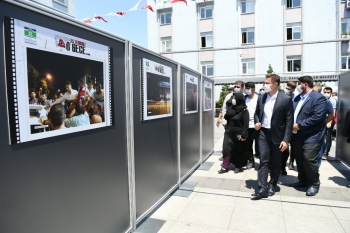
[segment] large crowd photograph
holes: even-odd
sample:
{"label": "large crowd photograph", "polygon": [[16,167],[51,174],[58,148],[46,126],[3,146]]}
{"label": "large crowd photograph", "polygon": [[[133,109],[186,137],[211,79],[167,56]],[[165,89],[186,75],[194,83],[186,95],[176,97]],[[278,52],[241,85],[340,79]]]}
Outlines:
{"label": "large crowd photograph", "polygon": [[111,125],[110,92],[110,65],[109,57],[111,52],[107,46],[99,44],[49,29],[15,19],[10,21],[15,33],[6,32],[13,36],[14,46],[7,46],[12,43],[7,40],[6,54],[13,54],[12,59],[8,55],[5,60],[12,65],[14,73],[7,73],[7,80],[13,80],[13,87],[8,85],[8,103],[15,103],[15,108],[9,105],[10,119],[10,132],[16,136],[10,135],[10,143],[19,143],[97,128],[105,127]]}

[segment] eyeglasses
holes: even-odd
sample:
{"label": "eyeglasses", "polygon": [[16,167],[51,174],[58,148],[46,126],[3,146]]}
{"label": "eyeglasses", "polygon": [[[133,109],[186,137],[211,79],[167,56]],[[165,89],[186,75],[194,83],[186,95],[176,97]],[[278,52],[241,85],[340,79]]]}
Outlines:
{"label": "eyeglasses", "polygon": [[239,86],[234,86],[234,88],[242,88]]}

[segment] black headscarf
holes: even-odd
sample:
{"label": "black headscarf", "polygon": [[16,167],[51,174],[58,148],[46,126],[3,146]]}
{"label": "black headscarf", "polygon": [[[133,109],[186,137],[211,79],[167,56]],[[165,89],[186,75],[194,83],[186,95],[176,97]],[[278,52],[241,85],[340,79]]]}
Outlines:
{"label": "black headscarf", "polygon": [[[246,104],[245,103],[245,98],[243,94],[241,93],[233,93],[231,98],[226,102],[226,113],[224,117],[227,120],[232,117],[238,114],[247,108]],[[234,97],[236,101],[236,105],[234,105],[232,104],[232,100]]]}

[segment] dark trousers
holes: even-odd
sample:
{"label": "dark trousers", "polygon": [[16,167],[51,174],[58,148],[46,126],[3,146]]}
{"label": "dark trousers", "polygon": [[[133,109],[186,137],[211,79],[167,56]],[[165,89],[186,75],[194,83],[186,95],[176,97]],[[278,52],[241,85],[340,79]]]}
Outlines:
{"label": "dark trousers", "polygon": [[[282,153],[279,148],[280,144],[274,144],[272,141],[271,131],[265,128],[261,128],[259,136],[259,146],[260,160],[260,164],[258,172],[258,183],[261,188],[260,192],[267,192],[269,188],[269,184],[277,185],[278,179],[280,174],[280,170]],[[270,170],[270,174],[271,178],[269,182],[267,182],[269,169],[269,165],[271,165]]]}
{"label": "dark trousers", "polygon": [[324,154],[328,155],[332,144],[332,137],[333,129],[335,124],[334,121],[333,121],[330,128],[326,128],[325,139],[325,143]]}
{"label": "dark trousers", "polygon": [[286,164],[288,160],[288,159],[290,152],[288,147],[286,150],[282,152],[281,166],[281,170],[284,170],[282,171],[286,170]]}
{"label": "dark trousers", "polygon": [[298,177],[299,181],[309,185],[316,186],[320,186],[318,168],[317,157],[320,147],[320,143],[304,143],[299,140],[297,136],[293,134],[292,138],[293,144],[292,143],[293,151],[296,160],[298,171]]}
{"label": "dark trousers", "polygon": [[[254,133],[254,132],[258,132],[253,128],[249,128],[248,131],[248,140],[247,138],[248,144],[248,159],[250,162],[254,162],[253,149],[253,144],[254,140],[257,141],[255,138],[252,138]],[[255,146],[255,150],[257,154],[257,150]],[[256,142],[255,144],[257,144]]]}

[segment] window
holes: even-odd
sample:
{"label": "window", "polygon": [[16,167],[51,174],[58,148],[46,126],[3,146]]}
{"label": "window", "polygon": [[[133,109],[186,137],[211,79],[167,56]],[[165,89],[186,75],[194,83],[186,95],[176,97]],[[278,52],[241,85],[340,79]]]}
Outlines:
{"label": "window", "polygon": [[171,20],[172,12],[164,12],[160,14],[160,17],[161,25],[171,24]]}
{"label": "window", "polygon": [[342,18],[341,21],[341,35],[349,35],[350,33],[350,18]]}
{"label": "window", "polygon": [[344,70],[349,70],[350,68],[350,54],[346,53],[344,54],[342,54],[341,61],[341,69]]}
{"label": "window", "polygon": [[65,6],[67,6],[67,0],[52,0],[55,2],[61,4]]}
{"label": "window", "polygon": [[241,6],[242,14],[251,13],[255,12],[254,11],[254,0],[243,0],[245,1],[241,1]]}
{"label": "window", "polygon": [[301,0],[287,0],[287,8],[301,7]]}
{"label": "window", "polygon": [[201,64],[202,70],[202,74],[206,75],[207,76],[212,76],[214,75],[213,68],[214,70],[213,63],[212,61],[207,61],[209,62],[202,62]]}
{"label": "window", "polygon": [[300,40],[301,38],[301,23],[295,23],[291,24],[287,24],[287,40]]}
{"label": "window", "polygon": [[287,71],[290,72],[300,72],[301,70],[301,56],[288,56],[287,59]]}
{"label": "window", "polygon": [[213,47],[213,33],[211,32],[204,32],[202,33],[201,34],[201,48],[204,48]]}
{"label": "window", "polygon": [[254,74],[255,72],[255,59],[242,59],[242,74]]}
{"label": "window", "polygon": [[162,37],[161,40],[161,52],[168,52],[172,51],[172,42],[171,37]]}
{"label": "window", "polygon": [[213,6],[211,5],[208,5],[200,7],[200,18],[203,19],[212,18],[212,14]]}
{"label": "window", "polygon": [[247,44],[254,43],[254,28],[244,28],[246,29],[242,29],[242,44]]}

